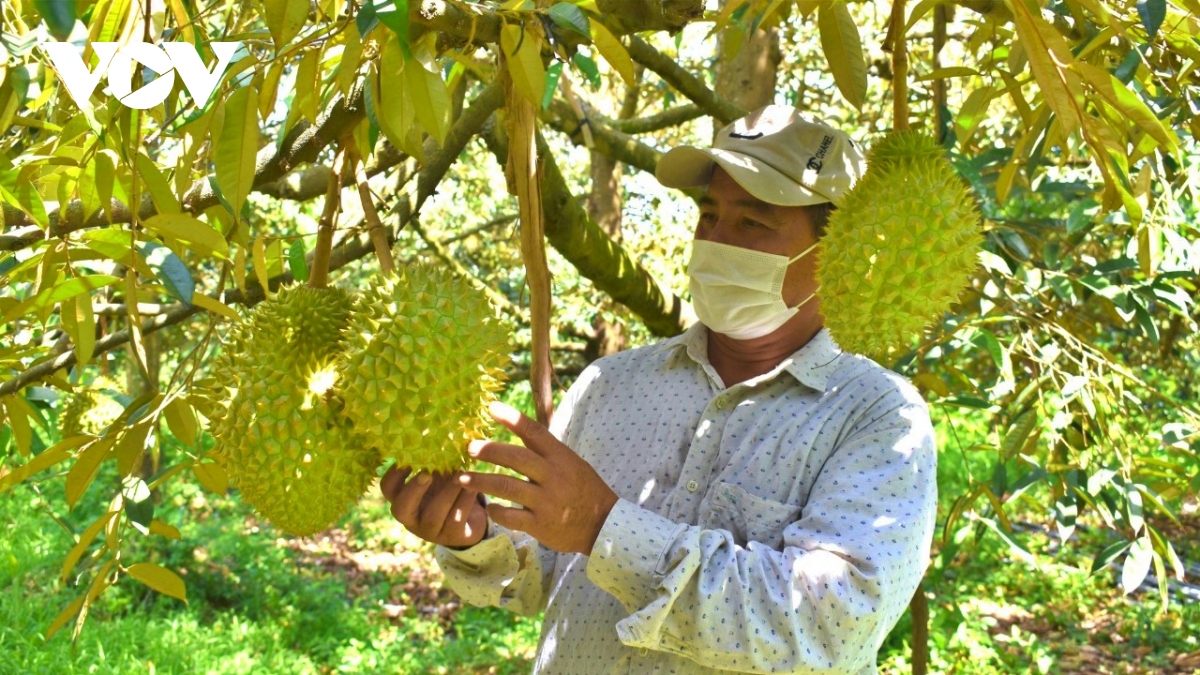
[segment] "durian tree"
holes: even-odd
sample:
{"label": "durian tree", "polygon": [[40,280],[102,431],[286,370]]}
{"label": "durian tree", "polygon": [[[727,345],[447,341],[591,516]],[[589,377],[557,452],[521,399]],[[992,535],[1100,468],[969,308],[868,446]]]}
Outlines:
{"label": "durian tree", "polygon": [[[259,321],[302,335],[339,314],[329,307],[280,314],[263,302],[296,301],[299,285],[351,293],[382,283],[389,294],[405,283],[396,271],[426,266],[476,290],[512,327],[508,382],[529,381],[534,410],[548,418],[553,390],[604,350],[678,333],[689,321],[683,272],[693,213],[688,197],[659,190],[651,177],[660,152],[680,142],[705,143],[713,129],[768,101],[789,102],[834,122],[870,146],[894,130],[920,130],[982,216],[982,246],[963,292],[925,326],[873,355],[915,381],[939,416],[973,414],[991,429],[987,444],[943,451],[970,453],[988,466],[945,516],[939,556],[950,566],[968,532],[984,527],[1020,547],[1006,512],[1017,503],[1042,513],[1066,540],[1080,518],[1112,531],[1114,544],[1097,556],[1097,567],[1122,560],[1127,591],[1139,585],[1152,566],[1162,590],[1183,564],[1148,516],[1169,517],[1200,492],[1195,305],[1200,257],[1195,241],[1200,89],[1200,4],[1194,0],[936,1],[878,3],[831,0],[610,0],[475,2],[441,0],[10,0],[0,8],[0,282],[0,495],[24,481],[63,491],[70,506],[90,491],[112,500],[101,518],[79,526],[63,572],[77,595],[47,632],[75,622],[76,634],[103,590],[127,576],[182,600],[184,582],[154,561],[121,557],[131,538],[178,536],[154,514],[154,493],[168,481],[193,481],[222,494],[230,481],[211,436],[249,433],[230,412],[259,405],[266,393],[214,403],[212,379],[242,350],[269,361],[280,342],[255,344],[242,327]],[[172,44],[195,55],[215,78],[208,98],[168,68],[135,67],[125,85],[103,80],[80,94],[44,45],[68,41],[92,76],[109,43]],[[161,104],[131,108],[132,94],[174,79]],[[120,411],[83,418],[76,407],[99,396]],[[375,335],[389,299],[381,295],[358,335]],[[354,371],[375,372],[382,357],[366,340]],[[898,162],[895,181],[927,175]],[[296,349],[324,349],[315,338],[295,338]],[[871,330],[870,317],[841,331]],[[106,466],[120,479],[96,482]]]}

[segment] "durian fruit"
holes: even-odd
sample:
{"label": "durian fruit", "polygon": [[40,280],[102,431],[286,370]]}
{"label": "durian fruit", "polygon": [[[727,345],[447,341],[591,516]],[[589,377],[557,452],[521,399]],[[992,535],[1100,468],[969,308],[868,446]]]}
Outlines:
{"label": "durian fruit", "polygon": [[981,241],[981,218],[976,203],[933,137],[916,130],[891,132],[868,153],[868,170],[833,212],[826,229],[817,270],[822,315],[833,339],[846,351],[881,356],[910,339],[951,307],[976,267]]}
{"label": "durian fruit", "polygon": [[345,412],[354,425],[383,456],[394,458],[399,466],[446,473],[467,465],[466,446],[470,440],[483,437],[489,424],[483,411],[501,387],[510,350],[510,332],[483,292],[447,271],[427,263],[416,263],[383,278],[360,294],[349,330],[343,377]]}
{"label": "durian fruit", "polygon": [[61,437],[65,439],[85,434],[99,435],[124,412],[124,406],[109,393],[122,391],[116,382],[105,376],[100,376],[89,385],[80,387],[64,396],[59,411],[59,424]]}
{"label": "durian fruit", "polygon": [[217,442],[215,455],[246,502],[280,530],[304,537],[321,531],[341,518],[370,485],[379,462],[378,454],[358,436],[340,413],[340,402],[332,393],[338,377],[336,363],[344,344],[344,332],[353,305],[349,294],[338,288],[317,289],[292,285],[257,306],[232,332],[214,370],[213,378],[224,390],[225,407],[210,417]]}

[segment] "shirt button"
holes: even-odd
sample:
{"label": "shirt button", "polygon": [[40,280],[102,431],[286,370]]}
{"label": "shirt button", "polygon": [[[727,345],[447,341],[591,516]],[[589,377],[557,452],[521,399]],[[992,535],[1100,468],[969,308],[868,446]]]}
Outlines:
{"label": "shirt button", "polygon": [[698,482],[694,480],[691,480],[686,483],[686,489],[690,492],[696,492],[699,486]]}
{"label": "shirt button", "polygon": [[649,651],[647,648],[640,648],[639,650],[639,654],[640,656],[644,656],[648,655]]}
{"label": "shirt button", "polygon": [[726,408],[728,403],[728,399],[724,396],[719,396],[715,401],[716,408],[719,410],[722,410]]}

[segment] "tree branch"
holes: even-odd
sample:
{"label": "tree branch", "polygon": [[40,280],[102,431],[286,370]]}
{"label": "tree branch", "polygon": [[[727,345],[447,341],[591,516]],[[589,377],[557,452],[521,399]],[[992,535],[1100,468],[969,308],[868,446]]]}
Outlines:
{"label": "tree branch", "polygon": [[[409,3],[409,23],[461,40],[463,44],[493,43],[498,41],[501,23],[500,15],[492,9],[473,3],[442,0],[422,0]],[[597,0],[597,8],[615,34],[621,35],[647,31],[665,30],[674,33],[704,14],[704,0]],[[574,40],[573,36],[569,33],[562,36],[566,40]]]}
{"label": "tree branch", "polygon": [[543,116],[552,127],[565,134],[577,145],[585,145],[583,134],[585,126],[590,128],[593,141],[592,149],[617,160],[653,175],[661,153],[649,146],[628,135],[612,129],[605,118],[601,117],[589,106],[584,107],[586,120],[582,122],[578,119],[571,105],[564,101],[555,99],[548,110]]}
{"label": "tree branch", "polygon": [[613,129],[622,133],[631,135],[638,134],[650,133],[670,127],[677,126],[700,117],[706,113],[696,104],[686,104],[648,117],[624,119],[601,117],[603,121]]}
{"label": "tree branch", "polygon": [[635,35],[629,37],[628,49],[632,59],[659,75],[664,80],[696,104],[706,113],[723,123],[728,123],[743,116],[748,112],[736,105],[721,98],[698,77],[681,66],[674,60],[664,55],[639,37]]}
{"label": "tree branch", "polygon": [[[539,153],[542,158],[544,175],[542,187],[543,206],[546,220],[546,237],[555,248],[600,290],[638,315],[651,331],[658,335],[667,336],[678,334],[685,328],[682,320],[684,301],[656,280],[590,218],[579,200],[572,194],[549,149],[539,134]],[[507,156],[507,141],[494,123],[485,128],[482,135],[490,150],[502,164]]]}

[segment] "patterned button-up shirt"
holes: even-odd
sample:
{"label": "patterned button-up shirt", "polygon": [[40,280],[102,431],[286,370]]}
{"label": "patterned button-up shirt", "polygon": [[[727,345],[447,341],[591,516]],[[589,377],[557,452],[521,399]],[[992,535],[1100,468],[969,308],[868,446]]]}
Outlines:
{"label": "patterned button-up shirt", "polygon": [[526,534],[491,524],[486,539],[461,552],[438,547],[436,556],[450,586],[472,605],[497,605],[530,615],[545,610],[535,672],[549,674],[646,673],[875,673],[878,648],[907,605],[927,564],[936,511],[935,448],[928,410],[920,395],[901,377],[864,358],[841,351],[824,330],[770,372],[727,388],[707,359],[707,332],[698,324],[678,337],[597,360],[574,383],[556,413],[550,430],[589,462],[620,497],[604,524],[590,556],[554,553]]}

